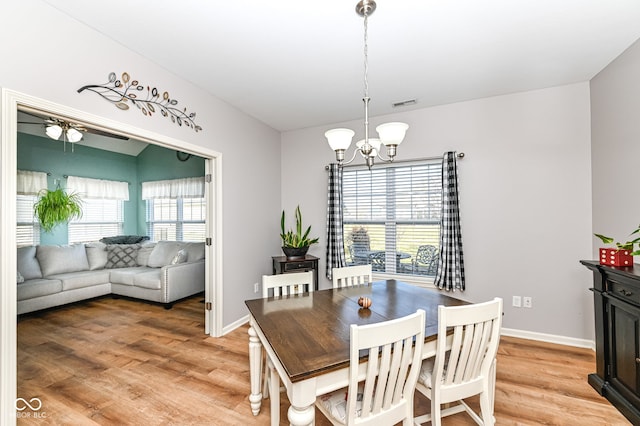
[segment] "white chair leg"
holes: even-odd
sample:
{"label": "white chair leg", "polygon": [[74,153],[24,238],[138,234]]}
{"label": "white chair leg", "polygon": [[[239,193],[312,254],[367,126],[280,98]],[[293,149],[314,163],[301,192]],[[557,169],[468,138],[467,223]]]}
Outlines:
{"label": "white chair leg", "polygon": [[441,409],[440,402],[434,398],[431,402],[431,422],[432,426],[441,426]]}

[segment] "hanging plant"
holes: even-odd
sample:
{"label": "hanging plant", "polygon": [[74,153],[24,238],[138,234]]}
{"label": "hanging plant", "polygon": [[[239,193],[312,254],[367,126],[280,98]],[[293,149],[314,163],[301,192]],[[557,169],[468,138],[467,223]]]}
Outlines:
{"label": "hanging plant", "polygon": [[80,197],[77,193],[67,193],[59,187],[54,190],[42,190],[38,200],[34,205],[34,211],[44,231],[49,233],[59,224],[68,222],[73,219],[82,218],[82,201]]}

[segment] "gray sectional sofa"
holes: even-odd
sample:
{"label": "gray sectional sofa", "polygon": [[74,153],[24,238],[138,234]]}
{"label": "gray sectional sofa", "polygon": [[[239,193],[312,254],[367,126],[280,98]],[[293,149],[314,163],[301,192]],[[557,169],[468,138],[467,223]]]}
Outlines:
{"label": "gray sectional sofa", "polygon": [[105,244],[100,242],[59,246],[33,246],[17,248],[17,313],[21,314],[104,295],[113,294],[162,303],[168,308],[177,300],[204,291],[205,281],[205,248],[203,243],[160,241],[156,243],[128,244]]}

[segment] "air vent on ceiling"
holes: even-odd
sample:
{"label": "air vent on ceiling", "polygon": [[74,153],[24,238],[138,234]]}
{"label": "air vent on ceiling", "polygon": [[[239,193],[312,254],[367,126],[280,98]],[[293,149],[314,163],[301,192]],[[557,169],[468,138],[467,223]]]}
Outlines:
{"label": "air vent on ceiling", "polygon": [[408,99],[410,100],[406,100],[392,103],[392,105],[394,108],[398,107],[402,107],[407,106],[414,105],[418,102],[417,101],[416,99]]}

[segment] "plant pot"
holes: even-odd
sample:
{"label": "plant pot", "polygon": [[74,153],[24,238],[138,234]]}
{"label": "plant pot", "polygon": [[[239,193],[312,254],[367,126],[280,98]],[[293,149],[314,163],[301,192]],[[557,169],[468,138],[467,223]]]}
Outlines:
{"label": "plant pot", "polygon": [[304,258],[309,249],[309,245],[305,247],[282,247],[282,249],[288,259],[299,259]]}
{"label": "plant pot", "polygon": [[612,266],[633,266],[633,257],[630,253],[630,250],[619,249],[613,248],[600,248],[600,264]]}

